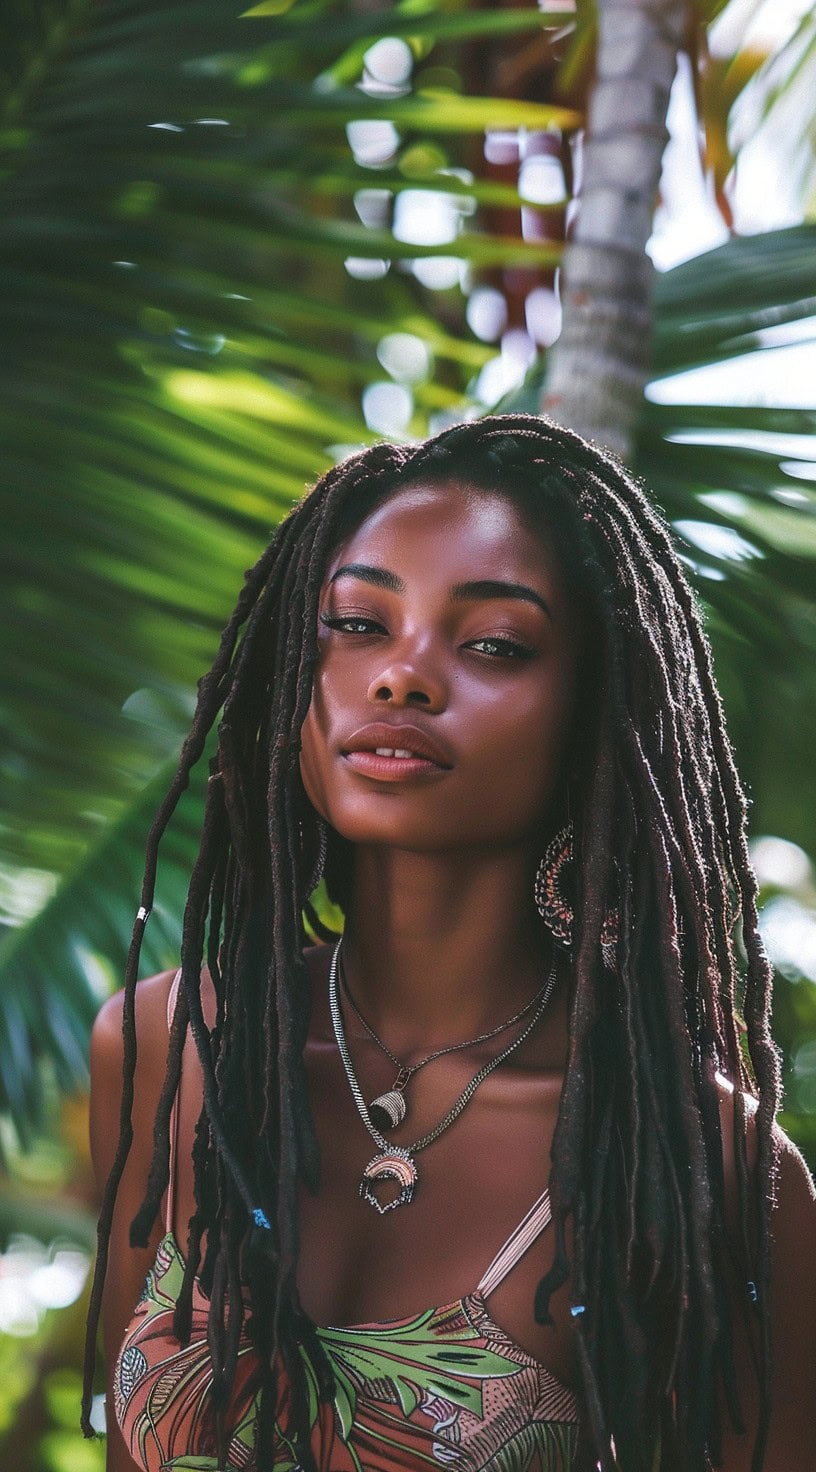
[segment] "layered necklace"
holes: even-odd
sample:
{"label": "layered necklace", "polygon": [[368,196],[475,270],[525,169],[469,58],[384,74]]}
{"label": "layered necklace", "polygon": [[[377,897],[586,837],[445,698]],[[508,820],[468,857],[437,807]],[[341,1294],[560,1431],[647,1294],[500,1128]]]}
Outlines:
{"label": "layered necklace", "polygon": [[381,1129],[394,1129],[406,1118],[407,1104],[404,1091],[413,1076],[428,1064],[451,1053],[469,1048],[490,1040],[521,1022],[537,1006],[550,982],[548,978],[539,990],[514,1016],[476,1037],[441,1047],[412,1065],[405,1065],[376,1033],[359,1009],[348,987],[341,951],[338,960],[338,975],[343,993],[358,1020],[369,1036],[396,1067],[397,1075],[391,1089],[373,1099],[367,1106],[374,1125]]}
{"label": "layered necklace", "polygon": [[[396,1094],[403,1107],[395,1119],[396,1106],[389,1108],[384,1102],[388,1095],[378,1097],[372,1104],[385,1112],[393,1127],[405,1117],[404,1086],[416,1071],[434,1059],[490,1039],[531,1014],[525,1027],[503,1051],[483,1066],[471,1079],[441,1122],[409,1146],[399,1146],[388,1141],[373,1121],[354,1071],[344,1031],[338,991],[341,943],[337,943],[333,954],[329,974],[329,1002],[336,1042],[353,1097],[362,1121],[378,1148],[378,1152],[365,1167],[360,1185],[360,1196],[381,1214],[411,1201],[418,1179],[415,1156],[432,1143],[458,1118],[482,1082],[524,1042],[539,1021],[549,1001],[555,982],[555,965],[554,960],[547,980],[537,994],[511,1019],[479,1037],[440,1049],[408,1068],[384,1045],[362,1017],[355,1005],[350,1003],[369,1034],[398,1067],[399,1073],[391,1094]],[[381,1184],[388,1181],[396,1182],[399,1191],[391,1200],[381,1201],[376,1193]]]}

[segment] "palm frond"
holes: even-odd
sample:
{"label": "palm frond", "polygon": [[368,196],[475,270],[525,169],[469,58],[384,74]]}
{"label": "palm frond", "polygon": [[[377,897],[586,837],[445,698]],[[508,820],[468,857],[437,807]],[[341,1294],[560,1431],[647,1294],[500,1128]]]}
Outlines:
{"label": "palm frond", "polygon": [[[479,232],[478,206],[519,206],[515,188],[476,176],[458,142],[487,128],[575,126],[576,114],[554,107],[399,88],[375,96],[355,86],[370,44],[402,36],[418,58],[438,43],[563,23],[563,13],[478,10],[447,0],[354,12],[339,0],[260,5],[243,19],[218,0],[70,1],[6,9],[1,22],[5,73],[0,79],[0,196],[8,226],[0,248],[0,429],[5,449],[0,607],[11,636],[0,708],[4,789],[0,865],[33,867],[62,878],[55,897],[0,943],[0,1106],[23,1131],[38,1115],[38,1059],[49,1058],[64,1086],[84,1076],[87,1033],[101,990],[120,970],[139,886],[144,836],[173,761],[196,677],[208,666],[243,572],[303,487],[345,447],[373,439],[360,411],[360,393],[384,376],[375,352],[385,334],[410,334],[426,345],[429,373],[410,385],[414,409],[406,431],[422,433],[432,412],[455,409],[491,352],[463,327],[461,302],[441,292],[430,311],[409,266],[417,256],[453,256],[471,269],[519,265],[551,268],[559,248]],[[716,527],[757,551],[743,560],[687,542],[688,560],[709,609],[722,677],[752,774],[774,815],[789,798],[769,774],[767,727],[743,707],[746,663],[773,649],[776,710],[783,681],[801,680],[801,652],[812,641],[813,489],[803,437],[813,433],[814,411],[678,402],[647,405],[638,459],[674,522]],[[814,315],[813,231],[805,228],[732,244],[661,278],[657,301],[656,364],[660,376],[766,350],[767,335]],[[146,970],[172,964],[202,798],[194,786],[168,836],[143,958]],[[400,200],[446,196],[458,224],[449,240],[430,247],[400,237]],[[381,122],[392,145],[373,164],[355,156],[345,130],[357,122]],[[813,766],[794,746],[803,725],[788,721],[782,734],[799,775]],[[775,831],[802,832],[795,814]],[[759,425],[760,439],[746,444],[745,428]]]}
{"label": "palm frond", "polygon": [[[40,1064],[47,1059],[61,1088],[70,1089],[87,1080],[87,1047],[90,1028],[100,1001],[119,983],[135,915],[133,900],[141,886],[145,837],[153,815],[177,765],[173,757],[106,829],[47,906],[25,925],[6,930],[0,943],[0,1039],[0,1114],[10,1115],[23,1139],[39,1116],[42,1101]],[[206,764],[199,764],[178,808],[162,850],[157,898],[143,940],[142,961],[146,975],[171,967],[179,954],[181,919],[190,871],[197,851],[203,805]]]}
{"label": "palm frond", "polygon": [[[757,385],[763,382],[763,356],[780,350],[785,342],[802,344],[816,337],[816,226],[806,225],[733,241],[658,276],[655,297],[655,378],[646,393],[635,464],[676,529],[687,566],[705,609],[731,730],[748,788],[755,796],[753,831],[784,834],[812,853],[816,848],[816,775],[810,753],[816,711],[816,407],[795,407],[800,385],[788,379],[775,391],[778,402],[757,403]],[[499,407],[536,412],[546,367],[539,362],[522,388]],[[734,372],[741,374],[743,402],[735,402]],[[700,402],[695,395],[704,385],[711,402]],[[807,382],[805,400],[814,401]]]}
{"label": "palm frond", "polygon": [[[419,256],[450,255],[479,264],[553,262],[558,249],[460,231],[452,243],[425,247],[397,237],[390,223],[398,196],[425,185],[442,194],[444,153],[403,175],[396,142],[388,184],[351,154],[344,131],[349,123],[386,119],[395,140],[457,138],[486,126],[544,126],[573,116],[556,107],[426,92],[373,96],[331,77],[332,63],[381,37],[406,34],[425,51],[438,39],[542,26],[535,13],[469,14],[446,4],[361,15],[328,0],[296,4],[285,13],[242,17],[216,0],[146,4],[110,0],[103,6],[44,7],[31,19],[31,50],[12,49],[6,96],[5,173],[0,189],[8,226],[0,252],[0,333],[7,346],[0,363],[0,429],[5,447],[3,599],[15,642],[1,715],[9,787],[0,858],[67,872],[99,830],[155,769],[155,754],[120,712],[145,687],[172,698],[205,664],[241,577],[285,509],[331,458],[328,446],[371,439],[359,409],[359,392],[382,374],[373,350],[386,329],[420,335],[438,366],[437,381],[413,388],[418,417],[454,400],[487,353],[466,332],[443,329],[428,315],[401,264]],[[352,208],[356,195],[377,186],[390,203],[381,227],[361,223]],[[348,256],[394,266],[382,284],[354,280],[344,269]],[[453,175],[446,195],[472,209],[466,182]],[[54,636],[64,653],[53,670]]]}
{"label": "palm frond", "polygon": [[[7,226],[0,248],[0,431],[5,449],[0,606],[11,637],[0,709],[4,795],[0,864],[61,876],[57,898],[1,942],[0,1106],[23,1128],[38,1114],[38,1059],[49,1057],[63,1085],[81,1078],[100,968],[116,975],[130,926],[148,817],[201,670],[207,667],[241,579],[281,516],[341,447],[371,440],[359,403],[365,386],[384,377],[374,351],[387,331],[421,338],[434,371],[412,385],[414,428],[457,401],[488,355],[453,313],[429,314],[409,266],[418,256],[454,256],[464,265],[553,264],[558,248],[480,234],[472,216],[479,201],[519,203],[515,192],[460,169],[466,139],[492,127],[574,125],[577,116],[563,108],[402,86],[360,89],[363,60],[375,41],[403,36],[414,57],[427,57],[435,44],[547,26],[537,11],[474,11],[448,0],[355,12],[338,0],[303,0],[242,15],[219,0],[107,0],[104,6],[67,1],[6,9],[0,24],[5,70],[0,79],[0,197]],[[189,798],[164,861],[162,911],[151,920],[143,964],[160,967],[176,954],[180,877],[189,867],[196,802]],[[454,226],[443,242],[425,247],[396,222],[402,200],[445,197]],[[373,161],[348,143],[368,123],[385,130],[386,150]]]}
{"label": "palm frond", "polygon": [[[730,242],[659,277],[656,301],[656,362],[660,375],[647,393],[637,463],[683,539],[689,567],[706,606],[733,737],[754,800],[753,831],[781,833],[815,851],[816,775],[809,752],[816,714],[816,400],[792,369],[769,380],[768,357],[801,349],[816,338],[816,226],[806,225]],[[707,403],[696,399],[705,382]]]}

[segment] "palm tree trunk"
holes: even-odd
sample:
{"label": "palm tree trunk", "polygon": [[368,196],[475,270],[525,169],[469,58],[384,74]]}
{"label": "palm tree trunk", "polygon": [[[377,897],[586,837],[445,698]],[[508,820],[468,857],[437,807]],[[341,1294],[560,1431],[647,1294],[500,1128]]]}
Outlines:
{"label": "palm tree trunk", "polygon": [[596,77],[589,103],[579,210],[562,268],[563,329],[552,351],[541,411],[629,459],[649,366],[653,266],[645,253],[667,137],[666,118],[669,96],[688,22],[685,0],[598,0],[598,39]]}

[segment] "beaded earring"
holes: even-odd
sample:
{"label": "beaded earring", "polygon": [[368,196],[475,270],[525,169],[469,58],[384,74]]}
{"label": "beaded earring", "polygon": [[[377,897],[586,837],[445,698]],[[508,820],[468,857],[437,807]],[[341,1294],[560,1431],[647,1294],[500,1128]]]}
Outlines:
{"label": "beaded earring", "polygon": [[[575,862],[573,831],[572,823],[568,822],[556,834],[548,846],[539,864],[535,877],[534,896],[536,907],[556,942],[571,951],[575,925],[574,903],[568,895],[570,871]],[[616,958],[619,929],[619,911],[614,907],[605,914],[601,932],[601,948],[604,964],[611,972],[617,969]]]}

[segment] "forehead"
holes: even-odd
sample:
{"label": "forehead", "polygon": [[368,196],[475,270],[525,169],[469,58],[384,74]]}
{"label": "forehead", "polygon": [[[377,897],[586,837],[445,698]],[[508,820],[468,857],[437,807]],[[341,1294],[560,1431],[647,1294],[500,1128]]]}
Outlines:
{"label": "forehead", "polygon": [[434,483],[418,482],[397,491],[380,504],[338,545],[327,566],[327,578],[346,561],[368,561],[401,571],[412,564],[455,580],[478,576],[544,577],[550,585],[561,577],[551,538],[545,525],[536,530],[509,495],[454,482]]}

